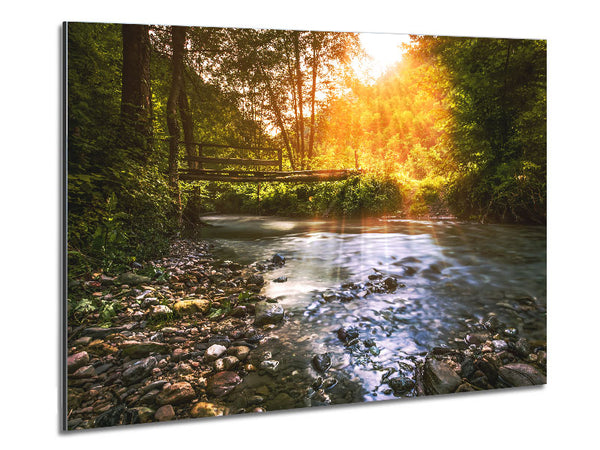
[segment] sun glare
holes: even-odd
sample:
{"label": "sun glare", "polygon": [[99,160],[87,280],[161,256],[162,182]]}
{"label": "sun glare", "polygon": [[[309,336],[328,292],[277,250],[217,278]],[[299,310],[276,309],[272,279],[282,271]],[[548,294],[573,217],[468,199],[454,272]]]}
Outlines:
{"label": "sun glare", "polygon": [[410,42],[410,38],[408,34],[359,33],[360,40],[361,44],[367,55],[367,59],[353,61],[352,66],[359,77],[366,82],[373,82],[385,72],[393,64],[402,60],[403,53],[401,48],[401,44]]}

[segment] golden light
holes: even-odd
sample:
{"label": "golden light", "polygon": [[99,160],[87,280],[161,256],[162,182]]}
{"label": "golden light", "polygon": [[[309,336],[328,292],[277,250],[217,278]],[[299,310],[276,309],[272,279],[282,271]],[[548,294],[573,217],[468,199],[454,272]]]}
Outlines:
{"label": "golden light", "polygon": [[394,64],[402,60],[403,53],[401,47],[402,44],[411,42],[408,34],[359,33],[360,42],[368,57],[362,60],[357,59],[352,62],[352,67],[360,78],[365,82],[373,82],[385,72],[390,67]]}

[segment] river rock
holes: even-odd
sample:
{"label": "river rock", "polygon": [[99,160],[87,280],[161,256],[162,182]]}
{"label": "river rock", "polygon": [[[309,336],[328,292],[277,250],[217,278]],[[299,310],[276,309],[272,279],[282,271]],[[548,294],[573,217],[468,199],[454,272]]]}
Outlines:
{"label": "river rock", "polygon": [[411,390],[415,385],[414,381],[406,377],[401,376],[399,377],[392,378],[387,381],[387,383],[394,392],[396,394],[402,394],[407,392]]}
{"label": "river rock", "polygon": [[470,378],[474,373],[476,371],[473,359],[469,358],[465,358],[462,362],[461,364],[461,368],[460,375],[464,378]]}
{"label": "river rock", "polygon": [[155,410],[151,408],[147,407],[140,406],[136,407],[128,409],[136,412],[140,423],[147,423],[152,422],[153,419],[155,415]]}
{"label": "river rock", "polygon": [[392,277],[389,277],[384,280],[384,284],[385,284],[387,290],[392,292],[396,290],[398,286],[398,283],[396,279]]}
{"label": "river rock", "polygon": [[286,260],[285,257],[280,254],[274,254],[272,258],[272,263],[277,266],[282,266],[284,265]]}
{"label": "river rock", "polygon": [[514,387],[537,385],[546,384],[546,377],[535,368],[530,365],[522,363],[510,363],[499,368],[499,375],[502,380],[511,386],[516,386]]}
{"label": "river rock", "polygon": [[196,395],[194,390],[189,382],[178,382],[164,388],[156,397],[156,402],[160,405],[172,404],[173,405],[185,403],[191,401]]}
{"label": "river rock", "polygon": [[104,328],[105,327],[92,327],[84,329],[81,333],[84,336],[88,336],[94,338],[98,338],[102,339],[111,334],[125,331],[129,331],[138,326],[138,323],[132,322],[120,326]]}
{"label": "river rock", "polygon": [[88,353],[84,351],[68,356],[67,363],[68,373],[72,373],[81,367],[87,365],[90,359]]}
{"label": "river rock", "polygon": [[207,385],[207,389],[209,393],[217,397],[221,397],[226,395],[232,391],[242,380],[237,373],[230,371],[221,371],[212,376],[208,381]]}
{"label": "river rock", "polygon": [[159,304],[160,305],[155,305],[151,306],[148,312],[148,316],[155,318],[165,318],[170,316],[173,312],[168,306]]}
{"label": "river rock", "polygon": [[287,282],[287,276],[281,276],[272,280],[274,281],[272,282],[278,283],[282,283]]}
{"label": "river rock", "polygon": [[284,314],[284,310],[282,306],[278,304],[269,303],[260,301],[256,304],[255,309],[255,319],[254,323],[256,326],[260,326],[268,324],[277,324],[283,320]]}
{"label": "river rock", "polygon": [[262,275],[258,274],[252,274],[247,278],[246,283],[247,285],[262,286],[265,284],[264,279]]}
{"label": "river rock", "polygon": [[471,333],[466,336],[466,340],[468,344],[471,344],[480,345],[489,340],[491,336],[489,333],[481,332],[474,332],[476,333]]}
{"label": "river rock", "polygon": [[234,346],[230,347],[227,351],[228,354],[234,356],[240,360],[241,361],[245,361],[247,358],[249,354],[250,350],[250,348],[246,346],[238,345],[240,346]]}
{"label": "river rock", "polygon": [[190,357],[189,352],[181,348],[177,348],[172,352],[171,356],[171,360],[174,362],[178,362],[183,361],[189,358]]}
{"label": "river rock", "polygon": [[260,368],[271,374],[275,374],[277,371],[279,365],[279,361],[273,360],[265,360],[260,363]]}
{"label": "river rock", "polygon": [[92,365],[87,365],[89,366],[83,366],[76,370],[71,376],[73,378],[84,378],[93,377],[97,375],[95,369]]}
{"label": "river rock", "polygon": [[95,356],[103,356],[110,355],[114,354],[118,352],[118,348],[102,340],[97,339],[91,342],[88,347],[88,351]]}
{"label": "river rock", "polygon": [[448,363],[434,359],[429,359],[425,362],[423,376],[423,381],[426,392],[430,395],[441,394],[453,393],[462,382],[461,378],[457,375]]}
{"label": "river rock", "polygon": [[508,347],[508,345],[506,341],[502,340],[493,340],[492,343],[492,347],[493,345],[494,349],[496,352],[500,352],[506,350]]}
{"label": "river rock", "polygon": [[234,307],[231,311],[230,315],[233,317],[242,318],[240,317],[244,317],[248,314],[248,310],[247,306],[239,305]]}
{"label": "river rock", "polygon": [[124,355],[136,359],[142,358],[147,356],[151,353],[166,354],[170,352],[170,347],[168,344],[156,342],[144,342],[130,341],[126,341],[121,344],[121,350]]}
{"label": "river rock", "polygon": [[348,328],[341,328],[337,330],[337,336],[344,344],[349,345],[353,343],[359,336],[359,331],[355,328],[352,327]]}
{"label": "river rock", "polygon": [[143,387],[140,391],[143,394],[155,390],[160,390],[169,382],[166,380],[157,380]]}
{"label": "river rock", "polygon": [[187,315],[196,313],[200,313],[204,314],[208,312],[210,308],[210,301],[202,299],[186,299],[177,302],[173,305],[173,309],[179,314],[183,315]]}
{"label": "river rock", "polygon": [[131,272],[127,272],[118,276],[115,280],[117,284],[125,284],[133,286],[133,285],[146,284],[150,283],[151,281],[150,277],[142,276]]}
{"label": "river rock", "polygon": [[312,364],[316,371],[322,373],[326,372],[331,366],[331,358],[329,354],[325,353],[326,354],[315,355],[312,359]]}
{"label": "river rock", "polygon": [[227,415],[229,411],[228,408],[211,403],[205,402],[197,402],[192,408],[190,412],[191,417],[195,418],[204,417],[209,417],[222,416]]}
{"label": "river rock", "polygon": [[527,339],[523,338],[519,338],[515,344],[514,348],[516,352],[519,356],[524,358],[528,356],[530,352],[531,348],[531,347]]}
{"label": "river rock", "polygon": [[154,416],[157,421],[161,422],[165,421],[169,421],[175,418],[175,412],[172,405],[163,405],[157,410]]}
{"label": "river rock", "polygon": [[233,356],[227,356],[221,359],[223,365],[223,369],[221,370],[228,370],[233,368],[237,366],[240,361],[237,357]]}
{"label": "river rock", "polygon": [[491,315],[484,324],[485,327],[491,331],[495,332],[503,328],[504,325],[502,323],[495,315]]}
{"label": "river rock", "polygon": [[98,416],[94,421],[94,426],[97,428],[114,426],[120,423],[122,415],[125,412],[126,406],[121,404],[109,409]]}
{"label": "river rock", "polygon": [[214,344],[209,347],[206,351],[204,356],[207,361],[211,361],[215,360],[221,356],[228,349],[224,346],[219,344]]}
{"label": "river rock", "polygon": [[133,384],[142,380],[150,375],[157,363],[157,359],[150,355],[150,357],[140,360],[136,362],[130,366],[122,373],[122,377],[125,382],[129,384]]}

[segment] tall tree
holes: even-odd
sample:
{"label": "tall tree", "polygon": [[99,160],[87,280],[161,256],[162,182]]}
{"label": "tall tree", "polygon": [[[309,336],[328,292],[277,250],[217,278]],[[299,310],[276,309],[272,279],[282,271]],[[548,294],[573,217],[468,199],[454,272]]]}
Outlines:
{"label": "tall tree", "polygon": [[181,209],[181,202],[178,185],[178,166],[179,138],[180,130],[177,118],[177,107],[182,89],[184,64],[183,66],[184,47],[187,27],[177,26],[171,27],[172,37],[171,84],[166,107],[167,124],[169,135],[169,183],[173,191],[180,211]]}
{"label": "tall tree", "polygon": [[314,141],[315,133],[315,113],[316,95],[317,81],[319,62],[319,57],[322,37],[320,32],[312,32],[312,58],[311,65],[312,79],[310,100],[311,104],[310,129],[307,159],[310,161],[313,156]]}
{"label": "tall tree", "polygon": [[296,74],[297,102],[298,100],[298,128],[300,136],[300,143],[299,156],[301,169],[304,169],[305,161],[305,152],[304,129],[303,97],[303,76],[301,68],[300,43],[300,31],[293,31],[293,42],[295,62]]}
{"label": "tall tree", "polygon": [[152,135],[151,106],[150,61],[150,54],[149,25],[142,25],[122,24],[123,51],[121,112],[123,126],[122,133],[122,139],[125,146],[138,149],[140,160],[146,160],[148,156],[150,139]]}

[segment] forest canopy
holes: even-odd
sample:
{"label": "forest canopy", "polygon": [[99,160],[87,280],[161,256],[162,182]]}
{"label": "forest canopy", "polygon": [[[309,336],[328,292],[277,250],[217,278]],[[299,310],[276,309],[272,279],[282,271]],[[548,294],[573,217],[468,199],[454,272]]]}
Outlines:
{"label": "forest canopy", "polygon": [[[70,266],[82,271],[99,266],[109,270],[160,251],[185,220],[201,212],[214,211],[313,216],[354,216],[394,214],[417,218],[443,213],[467,220],[546,224],[546,41],[538,40],[414,36],[398,53],[398,62],[372,83],[354,71],[352,62],[367,57],[358,33],[83,23],[66,24],[68,87],[67,91],[68,239]],[[217,181],[180,181],[180,169],[198,169],[198,143],[213,143],[219,147],[204,147],[202,156],[223,158],[266,158],[264,148],[282,152],[282,170],[359,169],[361,174],[341,181],[317,183],[264,184],[259,200],[255,186]]]}

